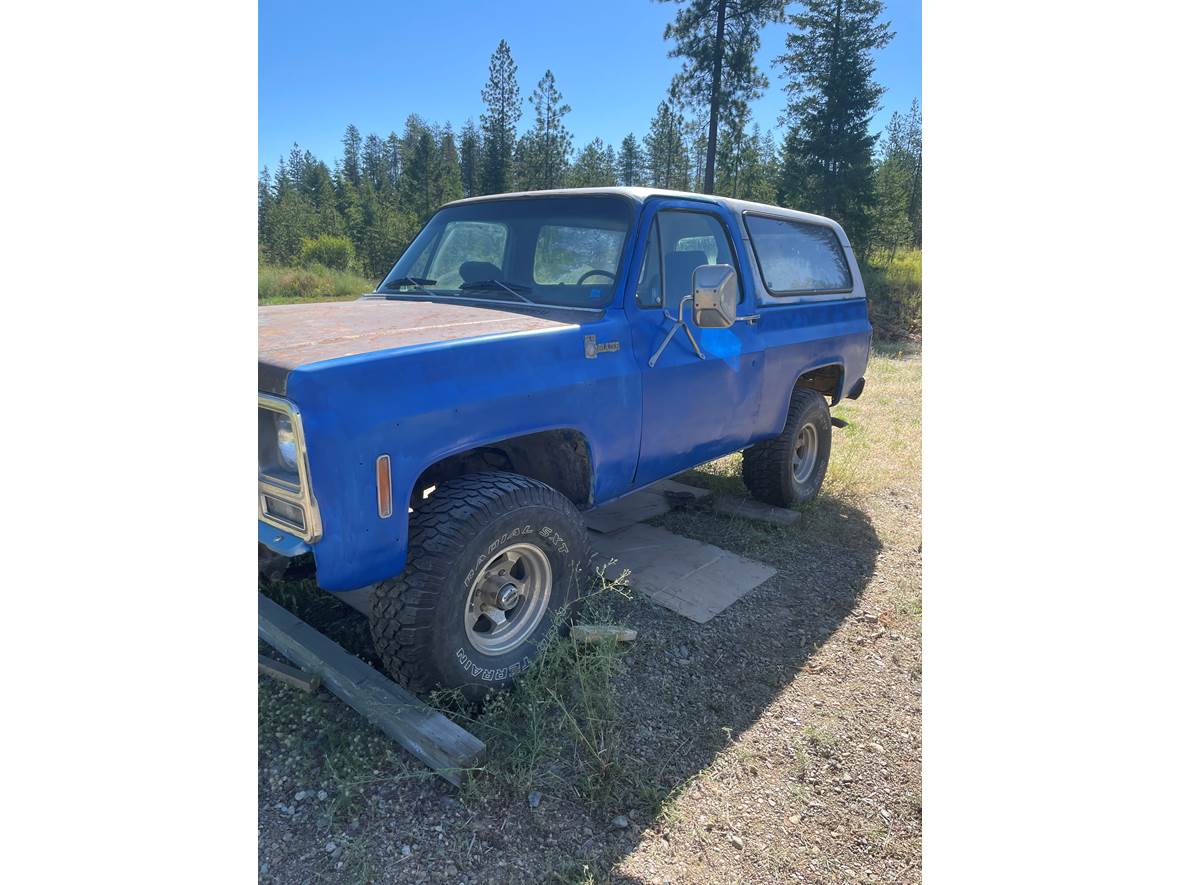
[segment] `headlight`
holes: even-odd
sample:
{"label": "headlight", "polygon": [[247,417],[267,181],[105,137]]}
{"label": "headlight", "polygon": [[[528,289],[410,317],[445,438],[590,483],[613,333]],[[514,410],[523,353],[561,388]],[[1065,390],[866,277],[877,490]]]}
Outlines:
{"label": "headlight", "polygon": [[289,413],[260,405],[258,409],[258,464],[260,480],[280,483],[295,489],[300,488],[300,480],[298,436],[292,418]]}
{"label": "headlight", "polygon": [[286,414],[273,412],[276,436],[277,450],[280,461],[285,468],[292,471],[297,471],[297,443],[294,428],[290,419]]}
{"label": "headlight", "polygon": [[317,504],[312,493],[300,413],[293,403],[261,392],[258,396],[258,495],[260,520],[313,543],[321,537],[322,531]]}

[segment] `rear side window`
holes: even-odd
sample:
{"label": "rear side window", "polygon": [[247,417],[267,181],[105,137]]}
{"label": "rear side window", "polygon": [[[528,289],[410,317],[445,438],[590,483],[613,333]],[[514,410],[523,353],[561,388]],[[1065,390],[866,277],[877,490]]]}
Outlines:
{"label": "rear side window", "polygon": [[850,291],[853,286],[850,270],[842,247],[834,231],[827,226],[749,215],[746,222],[765,287],[774,295]]}

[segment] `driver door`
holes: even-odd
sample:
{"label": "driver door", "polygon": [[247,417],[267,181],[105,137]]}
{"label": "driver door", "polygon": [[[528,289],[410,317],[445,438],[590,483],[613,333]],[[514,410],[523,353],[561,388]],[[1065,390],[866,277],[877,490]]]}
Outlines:
{"label": "driver door", "polygon": [[745,251],[734,248],[741,240],[730,216],[715,205],[697,201],[668,199],[648,202],[641,217],[639,242],[644,244],[639,273],[628,281],[625,307],[631,321],[633,351],[642,376],[642,415],[641,446],[634,483],[641,486],[746,446],[753,435],[760,405],[764,351],[756,324],[739,319],[730,329],[702,329],[693,323],[691,296],[682,313],[705,358],[699,358],[684,330],[678,330],[653,367],[648,364],[673,325],[683,298],[692,294],[692,273],[698,265],[729,264],[739,273],[739,318],[754,314],[754,296],[743,283],[751,278]]}

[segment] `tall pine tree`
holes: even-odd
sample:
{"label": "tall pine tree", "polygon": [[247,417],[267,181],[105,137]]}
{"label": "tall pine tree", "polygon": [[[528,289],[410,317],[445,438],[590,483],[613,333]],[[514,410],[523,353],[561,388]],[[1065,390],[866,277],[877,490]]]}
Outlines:
{"label": "tall pine tree", "polygon": [[579,152],[570,174],[570,185],[574,187],[608,187],[617,185],[613,152],[605,146],[601,138],[595,138]]}
{"label": "tall pine tree", "polygon": [[461,164],[455,137],[450,122],[442,127],[439,139],[440,152],[437,175],[438,206],[463,197]]}
{"label": "tall pine tree", "polygon": [[875,137],[869,133],[869,124],[884,89],[873,80],[874,66],[872,52],[885,46],[893,36],[887,24],[878,20],[883,8],[881,0],[800,0],[804,10],[788,17],[795,30],[786,37],[786,52],[774,61],[782,65],[789,84],[784,88],[789,98],[785,120],[789,127],[784,144],[779,185],[779,201],[783,204],[833,217],[843,225],[852,241],[863,248],[871,227],[871,211],[874,204],[872,154]]}
{"label": "tall pine tree", "polygon": [[645,153],[645,162],[651,186],[665,189],[688,190],[688,159],[684,137],[684,118],[668,99],[660,102],[656,114],[652,119],[649,133],[644,137]]}
{"label": "tall pine tree", "polygon": [[440,148],[434,131],[422,118],[412,113],[407,119],[401,141],[403,146],[403,170],[400,180],[400,203],[419,220],[423,221],[441,202],[441,194],[438,189],[440,156]]}
{"label": "tall pine tree", "polygon": [[343,150],[343,156],[341,170],[343,177],[355,187],[360,185],[360,157],[362,141],[360,132],[355,125],[349,124],[342,140]]}
{"label": "tall pine tree", "polygon": [[873,242],[876,247],[891,254],[900,247],[921,246],[921,113],[916,98],[905,118],[895,112],[888,125],[880,159],[874,173],[876,204],[873,219],[874,225]]}
{"label": "tall pine tree", "polygon": [[265,164],[259,177],[257,204],[259,256],[260,263],[265,259],[267,235],[269,228],[269,213],[274,201],[270,175],[268,169]]}
{"label": "tall pine tree", "polygon": [[521,115],[520,94],[516,79],[516,66],[506,41],[501,40],[490,61],[488,80],[481,93],[486,112],[481,115],[483,138],[483,153],[480,178],[480,192],[486,194],[506,192],[512,190],[514,148],[516,139],[516,127]]}
{"label": "tall pine tree", "polygon": [[754,64],[753,58],[760,44],[759,31],[768,21],[782,21],[786,0],[661,0],[684,4],[665,31],[664,38],[676,41],[668,56],[684,58],[683,68],[673,81],[673,91],[695,107],[707,108],[706,154],[702,188],[706,193],[713,193],[719,128],[724,111],[736,103],[756,98],[768,84]]}
{"label": "tall pine tree", "polygon": [[519,186],[527,190],[553,189],[560,186],[565,176],[572,145],[572,138],[562,119],[570,110],[569,104],[563,104],[563,95],[557,90],[552,70],[547,70],[529,99],[535,110],[535,124],[522,140],[522,166],[519,170]]}
{"label": "tall pine tree", "polygon": [[617,171],[620,183],[625,187],[642,186],[646,183],[642,151],[638,141],[632,132],[623,139],[618,155]]}
{"label": "tall pine tree", "polygon": [[460,154],[461,183],[463,196],[470,197],[481,193],[479,186],[479,176],[481,161],[481,143],[480,132],[469,118],[460,132],[459,150]]}
{"label": "tall pine tree", "polygon": [[391,132],[385,140],[383,147],[383,160],[390,187],[395,189],[401,170],[401,145],[396,133]]}
{"label": "tall pine tree", "polygon": [[379,194],[392,186],[392,179],[388,168],[386,146],[385,141],[375,134],[370,134],[364,139],[361,155],[361,172],[362,178],[370,183]]}

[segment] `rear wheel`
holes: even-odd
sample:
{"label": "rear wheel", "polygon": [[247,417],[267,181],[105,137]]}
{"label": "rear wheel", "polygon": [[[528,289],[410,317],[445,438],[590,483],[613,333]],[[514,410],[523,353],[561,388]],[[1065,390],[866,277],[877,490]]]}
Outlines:
{"label": "rear wheel", "polygon": [[831,448],[831,420],[827,403],[822,395],[812,389],[798,389],[793,394],[784,431],[774,438],[757,443],[744,451],[742,470],[744,482],[753,497],[768,504],[790,507],[807,503],[816,497],[826,474]]}
{"label": "rear wheel", "polygon": [[571,502],[546,484],[513,473],[491,472],[465,475],[441,485],[411,514],[408,559],[403,575],[377,586],[372,598],[370,625],[375,645],[387,669],[410,689],[457,688],[476,699],[491,688],[503,687],[532,664],[540,641],[577,602],[579,577],[586,571],[590,547],[582,518]]}

